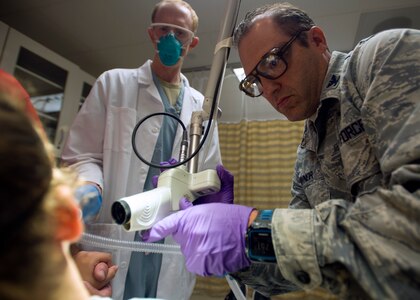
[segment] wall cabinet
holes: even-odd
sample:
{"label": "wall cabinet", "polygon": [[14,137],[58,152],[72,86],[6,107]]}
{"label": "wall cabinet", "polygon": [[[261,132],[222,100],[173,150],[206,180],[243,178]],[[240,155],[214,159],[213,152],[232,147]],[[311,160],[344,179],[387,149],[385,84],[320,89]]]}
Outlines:
{"label": "wall cabinet", "polygon": [[1,56],[2,50],[4,47],[4,46],[6,39],[9,27],[4,23],[0,21],[0,58]]}
{"label": "wall cabinet", "polygon": [[0,45],[3,44],[0,62],[0,68],[14,75],[28,92],[42,122],[45,130],[50,140],[55,145],[56,156],[59,157],[70,126],[95,80],[94,77],[81,70],[78,66],[17,31],[0,22]]}

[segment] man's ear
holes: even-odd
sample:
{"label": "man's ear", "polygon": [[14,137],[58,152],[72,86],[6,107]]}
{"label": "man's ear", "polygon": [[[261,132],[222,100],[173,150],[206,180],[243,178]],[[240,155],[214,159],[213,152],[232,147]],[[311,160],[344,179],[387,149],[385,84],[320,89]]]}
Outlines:
{"label": "man's ear", "polygon": [[198,45],[199,41],[199,37],[194,36],[190,44],[189,48],[192,49],[196,47]]}
{"label": "man's ear", "polygon": [[63,186],[59,186],[55,194],[57,199],[58,204],[55,209],[56,227],[56,239],[60,241],[68,241],[73,242],[79,239],[83,231],[83,222],[81,216],[81,211],[79,206],[74,198],[73,192],[70,188]]}
{"label": "man's ear", "polygon": [[150,39],[153,44],[154,46],[155,44],[155,36],[153,30],[153,28],[152,27],[148,27],[147,31]]}
{"label": "man's ear", "polygon": [[308,38],[309,43],[313,44],[316,48],[320,48],[322,51],[326,51],[324,50],[328,49],[327,42],[324,33],[321,28],[317,26],[313,26],[309,31]]}

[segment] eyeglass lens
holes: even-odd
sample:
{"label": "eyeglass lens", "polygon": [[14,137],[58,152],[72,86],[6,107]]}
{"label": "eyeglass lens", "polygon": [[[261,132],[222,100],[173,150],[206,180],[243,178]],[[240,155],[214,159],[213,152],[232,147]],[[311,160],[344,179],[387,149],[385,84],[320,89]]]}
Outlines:
{"label": "eyeglass lens", "polygon": [[243,80],[240,84],[240,90],[244,91],[246,94],[252,97],[256,97],[262,94],[262,87],[258,77],[251,75],[250,75],[248,79],[249,80]]}
{"label": "eyeglass lens", "polygon": [[259,62],[256,69],[258,74],[269,79],[273,79],[279,77],[285,71],[286,67],[286,65],[284,61],[279,55],[279,53],[273,52],[275,53],[271,53]]}
{"label": "eyeglass lens", "polygon": [[187,43],[192,40],[193,34],[189,30],[185,30],[180,27],[174,27],[167,25],[153,25],[153,27],[156,31],[156,32],[159,36],[163,36],[168,34],[172,32],[179,41],[183,44]]}

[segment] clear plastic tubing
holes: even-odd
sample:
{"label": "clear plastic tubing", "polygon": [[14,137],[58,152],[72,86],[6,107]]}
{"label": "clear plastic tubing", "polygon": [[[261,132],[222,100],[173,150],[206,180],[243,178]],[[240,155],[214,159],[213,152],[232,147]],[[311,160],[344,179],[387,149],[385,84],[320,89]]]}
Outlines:
{"label": "clear plastic tubing", "polygon": [[233,292],[236,299],[239,300],[246,300],[246,296],[244,294],[241,290],[239,286],[238,282],[229,275],[226,275],[225,277],[227,281],[229,286]]}
{"label": "clear plastic tubing", "polygon": [[[127,241],[114,239],[87,233],[83,233],[79,243],[86,245],[107,249],[126,250],[140,252],[160,253],[165,254],[176,254],[181,255],[180,247],[176,245],[149,243],[137,241]],[[226,279],[228,283],[234,294],[238,300],[246,300],[246,298],[240,289],[238,283],[232,278],[228,275],[226,275]]]}
{"label": "clear plastic tubing", "polygon": [[149,243],[137,241],[126,241],[114,239],[87,233],[83,233],[82,237],[79,242],[84,245],[94,246],[96,247],[108,249],[125,250],[140,252],[160,253],[171,254],[177,254],[181,255],[180,246],[178,245],[163,244],[153,243]]}

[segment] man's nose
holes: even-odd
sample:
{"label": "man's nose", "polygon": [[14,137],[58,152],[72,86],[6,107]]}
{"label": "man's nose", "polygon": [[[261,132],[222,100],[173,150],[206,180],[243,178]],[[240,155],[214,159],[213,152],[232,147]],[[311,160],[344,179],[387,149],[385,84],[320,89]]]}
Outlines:
{"label": "man's nose", "polygon": [[263,77],[260,78],[260,79],[262,87],[262,92],[264,93],[261,95],[267,98],[270,98],[274,96],[275,96],[275,94],[279,92],[282,86],[281,81],[280,83],[279,79],[273,80],[267,79]]}

